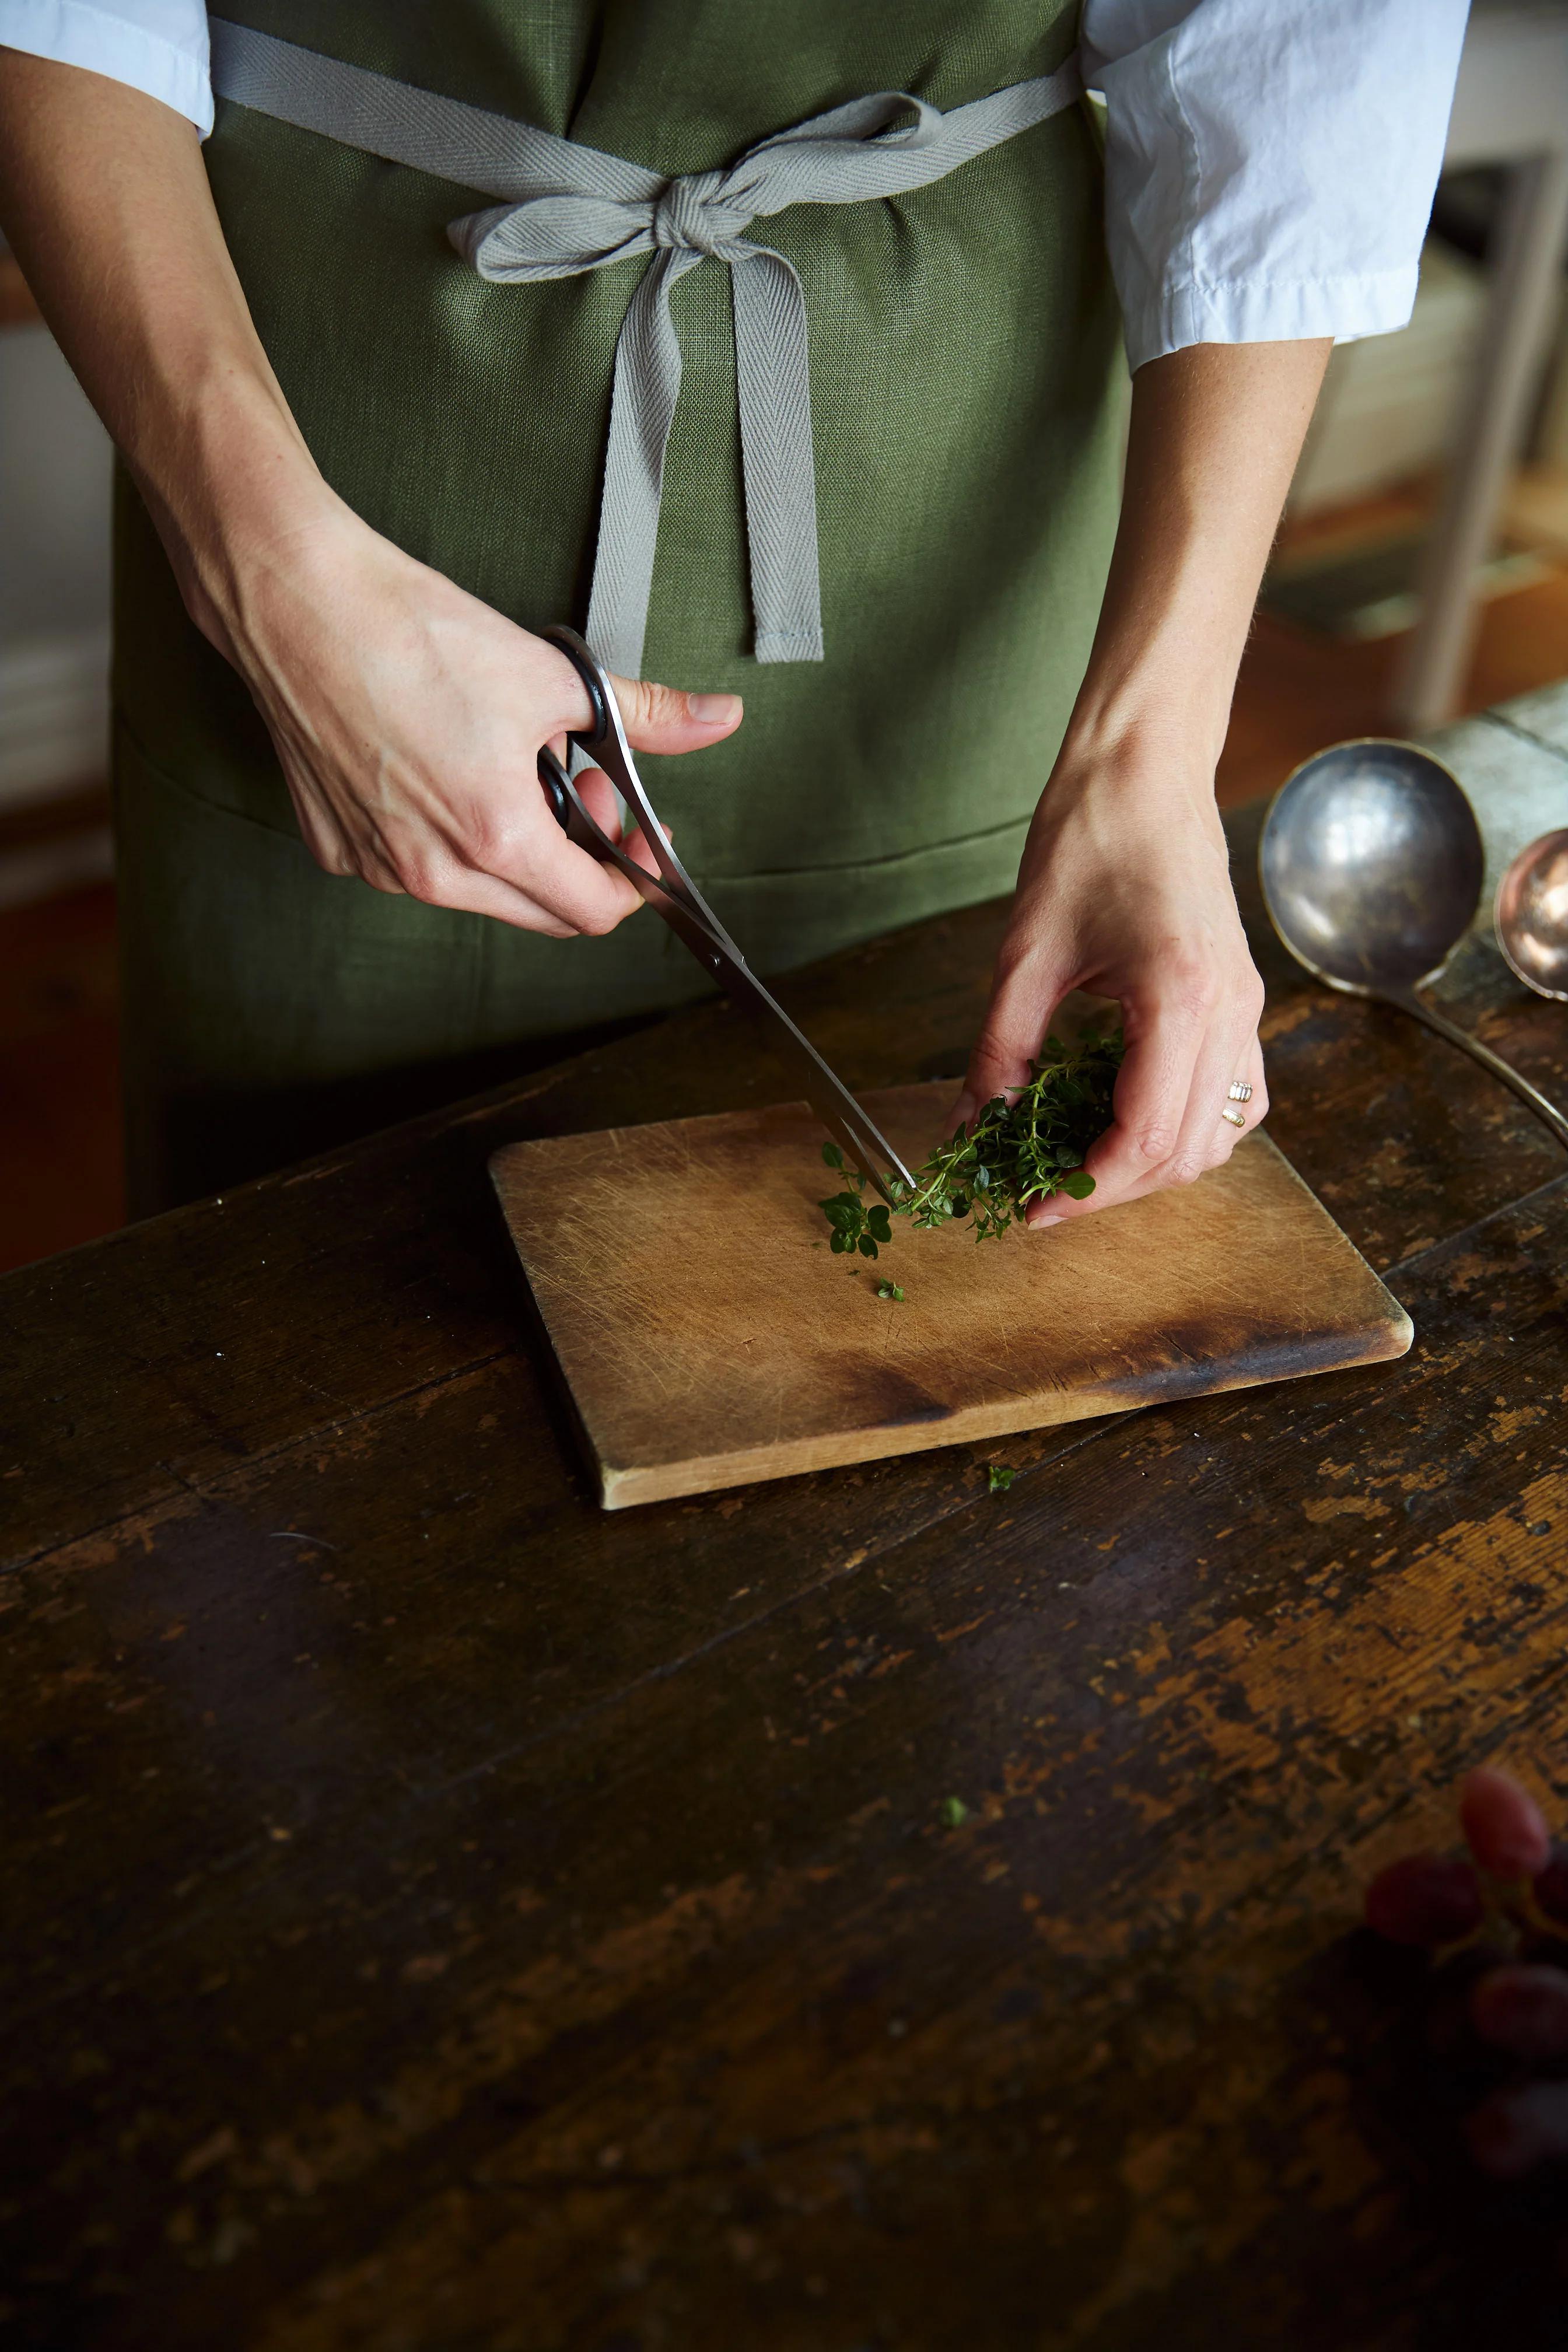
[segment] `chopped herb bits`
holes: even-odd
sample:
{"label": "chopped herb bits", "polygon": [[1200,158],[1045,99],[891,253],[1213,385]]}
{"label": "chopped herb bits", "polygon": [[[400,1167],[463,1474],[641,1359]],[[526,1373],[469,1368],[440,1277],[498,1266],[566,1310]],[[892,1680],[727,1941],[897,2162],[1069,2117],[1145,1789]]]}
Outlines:
{"label": "chopped herb bits", "polygon": [[[1095,1189],[1082,1164],[1090,1147],[1112,1122],[1112,1093],[1123,1054],[1122,1035],[1117,1033],[1083,1038],[1073,1047],[1050,1035],[1015,1102],[997,1096],[931,1154],[909,1183],[889,1177],[893,1206],[864,1202],[865,1178],[847,1166],[842,1151],[831,1141],[821,1146],[825,1163],[846,1177],[846,1189],[819,1202],[829,1226],[831,1251],[874,1260],[891,1238],[891,1214],[907,1215],[916,1225],[932,1228],[973,1216],[976,1240],[998,1238],[1034,1204],[1059,1192],[1083,1200]],[[892,1286],[879,1285],[877,1297],[902,1297]]]}

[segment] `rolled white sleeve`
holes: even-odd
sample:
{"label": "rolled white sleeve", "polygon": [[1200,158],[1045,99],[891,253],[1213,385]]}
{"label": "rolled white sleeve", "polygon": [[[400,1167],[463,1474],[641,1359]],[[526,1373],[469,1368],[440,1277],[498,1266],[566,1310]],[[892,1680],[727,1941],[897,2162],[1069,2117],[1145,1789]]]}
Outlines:
{"label": "rolled white sleeve", "polygon": [[206,11],[201,0],[0,0],[0,45],[89,69],[147,93],[192,121],[204,139],[214,123]]}
{"label": "rolled white sleeve", "polygon": [[1086,80],[1106,99],[1107,237],[1131,366],[1192,344],[1373,335],[1407,321],[1456,81],[1468,0],[1084,0],[1082,37]]}

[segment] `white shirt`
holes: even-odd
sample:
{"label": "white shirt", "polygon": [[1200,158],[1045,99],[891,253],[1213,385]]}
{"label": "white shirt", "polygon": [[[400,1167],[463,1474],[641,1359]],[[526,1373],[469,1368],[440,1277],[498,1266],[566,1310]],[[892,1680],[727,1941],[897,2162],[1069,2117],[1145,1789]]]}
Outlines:
{"label": "white shirt", "polygon": [[[1372,335],[1400,328],[1411,315],[1422,242],[1444,145],[1468,0],[1083,0],[1080,39],[1088,80],[1107,100],[1107,241],[1132,366],[1190,344]],[[213,125],[206,12],[200,0],[0,0],[0,44],[82,67],[137,88],[186,116],[205,137]]]}

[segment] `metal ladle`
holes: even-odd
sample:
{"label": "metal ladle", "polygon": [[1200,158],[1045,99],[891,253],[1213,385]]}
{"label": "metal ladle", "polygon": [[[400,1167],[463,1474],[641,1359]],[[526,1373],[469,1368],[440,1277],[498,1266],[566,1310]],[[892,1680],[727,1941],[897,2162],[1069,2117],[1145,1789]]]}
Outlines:
{"label": "metal ladle", "polygon": [[1500,950],[1515,974],[1539,995],[1568,1002],[1568,828],[1545,834],[1518,855],[1499,882],[1494,907],[1494,923]]}
{"label": "metal ladle", "polygon": [[1475,813],[1454,775],[1432,754],[1396,740],[1365,739],[1335,745],[1307,761],[1280,787],[1268,811],[1259,847],[1260,879],[1268,913],[1285,946],[1305,968],[1334,988],[1393,1003],[1468,1054],[1522,1099],[1566,1146],[1568,1119],[1511,1065],[1419,999],[1415,988],[1436,977],[1474,919],[1485,862]]}

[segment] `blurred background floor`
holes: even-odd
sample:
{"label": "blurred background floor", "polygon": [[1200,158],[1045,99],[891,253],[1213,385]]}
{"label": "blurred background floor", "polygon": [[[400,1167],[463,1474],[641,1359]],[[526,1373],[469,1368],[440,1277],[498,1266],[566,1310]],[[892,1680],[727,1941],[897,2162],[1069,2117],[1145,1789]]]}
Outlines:
{"label": "blurred background floor", "polygon": [[86,888],[0,913],[0,1271],[111,1231],[122,1223],[114,897],[112,882],[100,882]]}

